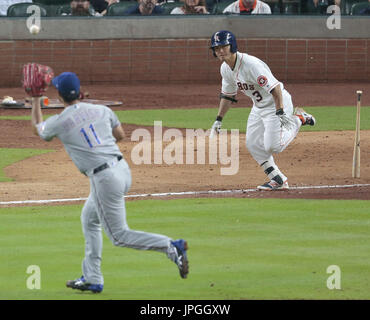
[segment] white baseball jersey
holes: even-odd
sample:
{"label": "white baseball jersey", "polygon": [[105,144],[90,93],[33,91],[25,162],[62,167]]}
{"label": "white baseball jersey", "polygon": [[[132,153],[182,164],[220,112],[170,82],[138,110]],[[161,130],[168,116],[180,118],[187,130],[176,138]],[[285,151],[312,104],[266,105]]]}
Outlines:
{"label": "white baseball jersey", "polygon": [[[256,6],[255,7],[252,11],[251,14],[271,14],[271,9],[269,5],[261,1],[257,0]],[[239,0],[236,1],[232,3],[224,9],[223,13],[233,13],[240,14]]]}
{"label": "white baseball jersey", "polygon": [[7,10],[11,5],[21,3],[32,3],[32,0],[1,0],[0,3],[0,16],[6,16],[7,14]]}
{"label": "white baseball jersey", "polygon": [[[186,14],[183,7],[176,7],[169,13],[172,14]],[[204,13],[200,13],[203,14],[211,14],[208,12]]]}
{"label": "white baseball jersey", "polygon": [[183,11],[183,7],[176,7],[169,13],[172,14],[185,14],[184,9]]}
{"label": "white baseball jersey", "polygon": [[266,63],[256,57],[244,53],[236,52],[237,57],[233,71],[226,62],[222,63],[220,70],[222,77],[222,93],[229,96],[232,96],[237,94],[238,89],[253,100],[254,107],[263,108],[270,106],[275,108],[275,102],[271,93],[272,89],[280,84],[281,90],[284,90],[283,84],[275,78]]}

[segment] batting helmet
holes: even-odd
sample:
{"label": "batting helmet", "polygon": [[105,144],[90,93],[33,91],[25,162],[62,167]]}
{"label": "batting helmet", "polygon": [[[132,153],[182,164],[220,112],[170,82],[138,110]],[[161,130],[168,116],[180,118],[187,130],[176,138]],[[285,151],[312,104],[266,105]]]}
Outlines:
{"label": "batting helmet", "polygon": [[217,57],[215,53],[215,49],[214,48],[218,46],[230,45],[230,51],[233,53],[237,52],[237,44],[236,39],[233,33],[229,31],[225,30],[221,30],[221,31],[216,32],[212,35],[211,40],[211,47],[210,47],[213,51],[214,56]]}
{"label": "batting helmet", "polygon": [[78,99],[80,94],[80,81],[76,74],[72,72],[65,72],[55,77],[52,81],[53,85],[56,87],[60,94],[66,102],[71,102],[74,100]]}

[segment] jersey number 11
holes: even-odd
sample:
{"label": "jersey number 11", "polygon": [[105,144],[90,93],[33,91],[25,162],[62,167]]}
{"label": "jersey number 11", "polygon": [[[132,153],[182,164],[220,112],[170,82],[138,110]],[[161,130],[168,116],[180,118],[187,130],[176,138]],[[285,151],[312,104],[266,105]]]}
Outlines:
{"label": "jersey number 11", "polygon": [[[102,144],[101,143],[92,124],[90,124],[88,132],[83,128],[80,131],[83,135],[90,148],[94,148],[93,147],[92,141],[94,141],[98,144]],[[91,131],[92,135],[93,135],[94,139],[91,139],[91,134],[87,134]]]}

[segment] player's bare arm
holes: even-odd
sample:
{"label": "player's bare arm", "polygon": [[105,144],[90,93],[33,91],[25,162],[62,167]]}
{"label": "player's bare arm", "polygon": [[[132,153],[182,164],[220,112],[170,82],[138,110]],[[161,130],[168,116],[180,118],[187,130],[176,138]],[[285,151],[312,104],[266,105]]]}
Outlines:
{"label": "player's bare arm", "polygon": [[112,130],[113,135],[117,142],[123,140],[123,139],[125,136],[124,130],[121,124],[117,126]]}
{"label": "player's bare arm", "polygon": [[222,117],[224,117],[231,106],[231,105],[235,99],[235,96],[229,96],[221,95],[220,103],[219,104],[218,117],[224,118]]}
{"label": "player's bare arm", "polygon": [[41,109],[41,97],[32,97],[32,104],[31,119],[32,129],[34,134],[37,135],[38,135],[37,127],[36,126],[43,121],[43,117]]}
{"label": "player's bare arm", "polygon": [[272,89],[271,93],[274,99],[275,103],[276,111],[278,111],[280,109],[284,109],[283,102],[282,92],[280,86],[281,85],[276,85],[274,89]]}
{"label": "player's bare arm", "polygon": [[279,118],[281,125],[282,126],[288,128],[288,129],[293,127],[294,125],[291,120],[286,114],[284,110],[283,100],[282,93],[280,86],[281,85],[277,85],[274,89],[272,89],[271,93],[274,99],[276,111],[276,114]]}
{"label": "player's bare arm", "polygon": [[211,127],[210,138],[212,138],[215,134],[219,134],[220,130],[221,130],[222,122],[223,118],[229,109],[234,100],[235,101],[236,101],[234,95],[233,97],[229,96],[224,96],[226,95],[221,94],[220,99],[218,114],[215,121]]}

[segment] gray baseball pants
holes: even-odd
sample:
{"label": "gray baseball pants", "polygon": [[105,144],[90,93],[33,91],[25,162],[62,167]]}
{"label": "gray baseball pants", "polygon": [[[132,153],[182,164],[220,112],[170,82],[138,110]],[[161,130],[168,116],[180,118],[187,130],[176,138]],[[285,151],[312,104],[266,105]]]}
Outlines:
{"label": "gray baseball pants", "polygon": [[102,249],[102,235],[101,231],[103,227],[108,237],[115,246],[127,247],[142,250],[153,250],[166,253],[170,245],[171,239],[167,236],[139,231],[132,230],[127,226],[126,216],[125,201],[124,196],[128,191],[131,185],[131,174],[128,163],[123,159],[110,167],[95,174],[89,174],[90,184],[90,194],[83,207],[81,217],[82,228],[85,239],[85,255],[82,265],[82,271],[87,282],[94,284],[103,284],[104,280],[101,271]]}

